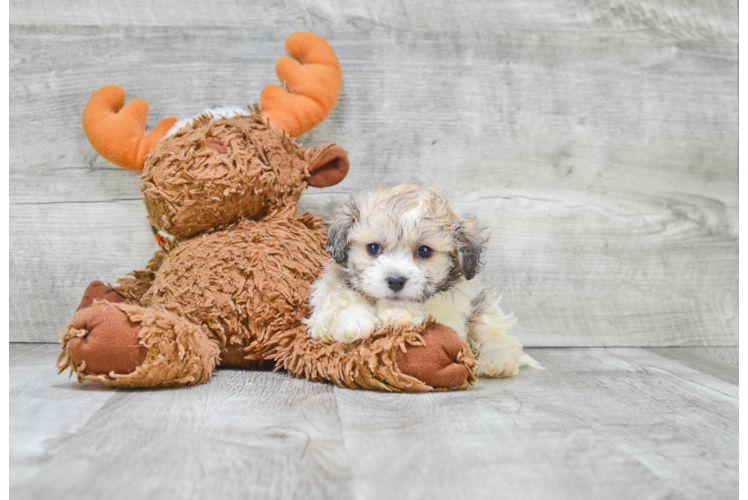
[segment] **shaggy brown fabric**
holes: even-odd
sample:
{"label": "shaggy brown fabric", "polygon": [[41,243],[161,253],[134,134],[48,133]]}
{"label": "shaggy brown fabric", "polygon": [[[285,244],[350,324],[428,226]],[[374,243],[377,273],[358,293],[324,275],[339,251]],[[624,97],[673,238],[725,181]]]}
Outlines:
{"label": "shaggy brown fabric", "polygon": [[406,351],[397,352],[396,362],[402,373],[417,378],[433,388],[450,388],[462,385],[468,378],[471,366],[469,367],[456,360],[463,354],[464,344],[451,328],[437,324],[431,324],[420,333],[425,345],[412,346]]}
{"label": "shaggy brown fabric", "polygon": [[[247,217],[258,219],[273,208],[297,201],[306,184],[304,180],[307,152],[290,138],[275,131],[257,114],[216,120],[206,113],[171,136],[164,138],[146,159],[141,189],[153,226],[177,237],[188,237],[209,229]],[[216,150],[217,143],[224,145]]]}
{"label": "shaggy brown fabric", "polygon": [[270,84],[262,91],[263,115],[256,104],[248,115],[217,120],[205,113],[170,137],[163,137],[176,119],[163,119],[151,133],[145,133],[148,104],[137,98],[124,105],[124,90],[113,85],[101,88],[84,109],[83,126],[94,148],[105,157],[126,168],[143,171],[141,188],[152,225],[177,237],[154,256],[147,268],[119,281],[116,290],[98,281],[89,286],[77,311],[61,337],[63,347],[57,365],[62,371],[68,368],[81,380],[93,380],[120,387],[152,387],[196,384],[207,380],[220,358],[223,366],[251,367],[275,363],[292,374],[347,387],[420,392],[455,385],[465,390],[474,380],[472,369],[476,362],[454,333],[421,333],[422,329],[377,332],[370,338],[350,344],[319,342],[309,337],[301,320],[309,314],[308,295],[327,257],[325,231],[313,214],[295,215],[300,194],[309,185],[320,187],[335,185],[347,175],[349,164],[346,152],[332,142],[317,148],[302,148],[283,129],[295,137],[318,125],[335,106],[343,77],[335,51],[318,35],[301,32],[289,36],[285,47],[293,59],[280,58],[275,66],[285,88]]}
{"label": "shaggy brown fabric", "polygon": [[254,105],[251,115],[217,120],[205,114],[171,136],[162,139],[146,158],[141,189],[152,225],[177,237],[152,258],[145,270],[133,272],[113,290],[99,282],[90,286],[78,312],[66,327],[57,367],[75,372],[79,380],[94,380],[118,387],[152,387],[196,384],[207,380],[216,365],[239,367],[272,366],[308,380],[329,381],[345,387],[418,392],[456,386],[465,390],[473,381],[474,358],[454,333],[420,335],[422,328],[377,332],[370,338],[349,344],[316,341],[309,336],[301,320],[309,314],[308,295],[327,258],[322,220],[310,214],[296,215],[298,199],[308,184],[320,187],[336,184],[346,176],[349,165],[346,152],[332,142],[317,148],[303,148],[284,133],[277,133]]}
{"label": "shaggy brown fabric", "polygon": [[171,249],[175,248],[179,240],[167,240],[166,247],[156,252],[147,265],[145,270],[140,270],[129,273],[132,278],[122,278],[117,281],[119,285],[116,289],[116,292],[127,299],[128,303],[135,304],[139,304],[141,298],[149,289],[161,265]]}
{"label": "shaggy brown fabric", "polygon": [[123,296],[114,291],[107,285],[100,281],[93,281],[88,286],[85,291],[82,299],[76,311],[91,307],[95,300],[105,300],[112,303],[119,303],[127,301]]}
{"label": "shaggy brown fabric", "polygon": [[321,226],[322,220],[309,214],[294,216],[297,207],[293,204],[268,214],[262,221],[245,220],[182,242],[165,257],[149,289],[140,299],[140,305],[163,309],[197,324],[206,326],[210,336],[224,346],[256,347],[247,350],[245,355],[250,364],[258,365],[265,356],[263,345],[251,343],[257,339],[271,337],[280,332],[296,327],[309,311],[308,300],[310,285],[318,275],[326,258],[324,247],[326,242],[325,231]]}
{"label": "shaggy brown fabric", "polygon": [[[90,369],[76,353],[76,337],[92,335],[75,316],[63,337],[63,352],[60,357],[59,368],[71,367],[80,380],[95,380],[122,387],[148,387],[191,384],[206,381],[216,363],[231,367],[259,367],[273,364],[295,376],[317,381],[329,381],[344,387],[409,392],[422,392],[449,387],[467,389],[475,380],[472,371],[475,362],[470,351],[451,330],[445,327],[408,328],[395,332],[383,330],[364,340],[348,344],[318,341],[311,338],[301,320],[309,314],[308,298],[311,284],[320,273],[327,256],[324,250],[326,239],[321,219],[308,214],[295,216],[296,206],[292,204],[272,211],[260,222],[246,219],[187,240],[176,240],[164,250],[157,252],[145,271],[132,272],[133,277],[121,280],[117,292],[136,305],[110,304],[127,314],[131,322],[140,325],[140,344],[149,350],[146,357],[130,375],[111,364]],[[121,355],[115,347],[112,357]]]}
{"label": "shaggy brown fabric", "polygon": [[[204,382],[209,378],[218,360],[220,349],[216,342],[208,338],[207,332],[183,319],[164,311],[125,304],[113,304],[97,302],[93,307],[77,313],[66,327],[66,331],[61,337],[63,347],[57,363],[60,373],[68,368],[77,375],[79,381],[92,380],[119,387],[156,387],[190,385]],[[147,350],[145,358],[137,368],[130,373],[95,373],[88,369],[85,362],[76,362],[75,344],[72,340],[96,333],[95,329],[89,331],[84,328],[87,324],[80,316],[86,314],[93,314],[98,308],[116,308],[125,313],[129,322],[139,326],[139,344]]]}
{"label": "shaggy brown fabric", "polygon": [[[397,358],[403,355],[408,359],[408,353],[417,348],[426,349],[424,338],[418,333],[432,326],[405,328],[399,331],[379,330],[368,338],[348,344],[314,340],[306,333],[306,326],[302,325],[265,341],[273,349],[266,355],[277,362],[276,369],[283,368],[296,377],[314,381],[330,381],[341,387],[373,389],[396,392],[424,392],[446,387],[466,390],[475,380],[472,370],[476,363],[468,346],[462,343],[457,335],[452,332],[453,338],[461,347],[458,354],[446,361],[454,385],[439,384],[447,381],[446,377],[435,381],[438,385],[431,386],[402,371]],[[444,351],[442,345],[437,345],[436,349],[441,355]],[[461,371],[461,377],[454,376]]]}

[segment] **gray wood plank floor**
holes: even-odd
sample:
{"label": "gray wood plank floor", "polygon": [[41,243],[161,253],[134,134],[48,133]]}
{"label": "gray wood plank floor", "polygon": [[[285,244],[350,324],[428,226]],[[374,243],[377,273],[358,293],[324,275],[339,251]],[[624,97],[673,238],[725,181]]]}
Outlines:
{"label": "gray wood plank floor", "polygon": [[640,348],[549,348],[529,350],[546,370],[527,370],[511,380],[480,380],[471,391],[420,395],[401,395],[345,390],[265,372],[219,370],[206,385],[184,389],[139,391],[114,390],[57,376],[51,366],[59,346],[51,344],[10,344],[10,494],[13,499],[254,498],[354,498],[358,499],[441,498],[591,499],[610,498],[737,498],[738,489],[738,425],[737,348],[644,349]]}
{"label": "gray wood plank floor", "polygon": [[79,123],[88,97],[102,84],[115,83],[150,103],[149,126],[170,113],[184,119],[211,105],[254,103],[264,85],[274,82],[273,63],[283,52],[283,39],[294,30],[309,29],[326,37],[339,54],[345,76],[340,101],[328,120],[301,140],[308,145],[334,140],[349,150],[352,171],[342,184],[328,190],[307,190],[301,208],[318,211],[360,189],[412,181],[444,189],[462,216],[477,216],[490,238],[482,280],[503,297],[504,308],[519,315],[517,334],[527,346],[737,346],[738,249],[737,4],[734,0],[615,0],[467,1],[463,2],[271,1],[214,3],[195,0],[113,2],[13,0],[10,9],[10,339],[16,341],[55,341],[90,280],[112,281],[144,266],[156,248],[147,225],[136,173],[122,171],[99,157],[87,142]]}

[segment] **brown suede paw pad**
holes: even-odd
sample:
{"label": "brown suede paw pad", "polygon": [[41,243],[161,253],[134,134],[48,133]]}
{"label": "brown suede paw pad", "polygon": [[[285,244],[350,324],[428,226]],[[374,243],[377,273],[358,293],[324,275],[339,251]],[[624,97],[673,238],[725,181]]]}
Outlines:
{"label": "brown suede paw pad", "polygon": [[466,382],[469,374],[468,369],[462,364],[458,363],[456,359],[463,349],[463,343],[455,331],[448,327],[438,324],[432,324],[423,330],[421,336],[426,344],[422,346],[408,346],[406,352],[398,352],[396,359],[397,364],[401,372],[413,377],[434,388],[457,388]]}
{"label": "brown suede paw pad", "polygon": [[91,307],[96,300],[105,300],[112,303],[121,303],[127,300],[121,296],[101,281],[93,281],[88,286],[85,291],[82,299],[76,311],[77,311]]}
{"label": "brown suede paw pad", "polygon": [[69,341],[69,350],[70,358],[75,365],[80,366],[84,363],[86,372],[94,374],[108,374],[113,372],[117,374],[127,374],[133,372],[142,364],[146,357],[147,348],[139,343],[140,325],[131,322],[126,313],[116,307],[101,304],[80,312],[74,319],[73,327],[78,330],[84,330],[88,332],[85,336],[73,338]]}

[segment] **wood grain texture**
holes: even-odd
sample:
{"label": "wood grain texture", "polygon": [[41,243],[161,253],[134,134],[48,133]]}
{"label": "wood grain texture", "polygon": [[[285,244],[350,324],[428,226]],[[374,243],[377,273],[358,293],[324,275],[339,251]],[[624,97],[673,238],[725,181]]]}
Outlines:
{"label": "wood grain texture", "polygon": [[60,0],[52,3],[47,0],[11,0],[10,5],[10,23],[37,25],[124,25],[157,26],[274,27],[278,30],[298,30],[300,24],[314,30],[337,28],[367,29],[386,28],[405,31],[447,33],[499,33],[508,28],[527,31],[571,31],[592,26],[605,31],[664,30],[686,38],[699,37],[705,39],[737,37],[737,4],[727,1],[706,2],[698,1],[660,0],[654,4],[633,0],[595,0],[583,2],[576,0],[539,0],[530,5],[520,0],[493,2],[482,0],[467,0],[458,4],[446,2],[370,2],[366,0],[343,0],[308,3],[293,1],[279,2],[264,0],[249,3],[238,0],[227,0],[218,7],[204,2],[186,2],[170,0],[155,3],[150,0],[138,0],[114,5],[82,0]]}
{"label": "wood grain texture", "polygon": [[391,395],[340,390],[336,392],[358,498],[655,498],[735,498],[738,486],[737,387],[639,349],[533,349],[529,352],[545,367],[544,371],[527,370],[510,380],[480,380],[472,390],[463,393],[429,394],[403,400]]}
{"label": "wood grain texture", "polygon": [[659,356],[676,361],[695,370],[720,379],[735,385],[739,386],[739,348],[735,347],[683,347],[681,348],[651,348],[646,350]]}
{"label": "wood grain texture", "polygon": [[[208,384],[188,389],[139,391],[119,391],[60,377],[49,368],[59,346],[50,344],[10,344],[10,494],[16,499],[185,498],[395,498],[399,499],[510,498],[524,499],[673,498],[736,498],[738,491],[738,390],[736,385],[642,348],[531,348],[530,353],[545,366],[544,370],[526,369],[513,379],[479,381],[470,391],[413,395],[354,391],[292,379],[282,373],[219,370]],[[692,360],[700,359],[699,350],[691,350]],[[659,349],[663,353],[682,348]]]}
{"label": "wood grain texture", "polygon": [[137,175],[115,168],[92,151],[79,125],[82,106],[97,87],[114,82],[151,104],[150,125],[170,114],[185,118],[211,105],[253,103],[263,85],[274,81],[273,62],[282,52],[283,38],[296,28],[312,29],[327,37],[338,53],[345,71],[340,103],[325,123],[301,139],[309,145],[335,140],[349,151],[352,172],[343,183],[327,190],[307,190],[301,206],[321,213],[326,204],[360,189],[413,181],[444,189],[462,216],[477,216],[491,238],[481,279],[503,297],[503,306],[521,319],[516,333],[525,344],[539,346],[737,346],[738,238],[737,213],[737,12],[732,2],[486,2],[381,5],[370,2],[256,5],[227,3],[220,9],[196,2],[106,5],[70,0],[62,4],[18,1],[11,6],[10,47],[11,341],[53,341],[91,279],[113,280],[144,265],[154,248],[141,206]]}
{"label": "wood grain texture", "polygon": [[9,430],[10,461],[13,465],[9,478],[11,490],[30,484],[39,470],[54,463],[57,453],[64,448],[65,442],[86,426],[94,414],[99,410],[116,394],[112,391],[96,385],[77,388],[72,384],[74,379],[58,376],[53,362],[59,352],[59,346],[51,344],[11,344],[10,350],[9,411],[11,416]]}
{"label": "wood grain texture", "polygon": [[[120,391],[95,387],[98,394],[107,396],[107,404],[88,417],[80,411],[91,386],[42,372],[37,365],[49,366],[59,346],[45,344],[31,353],[13,346],[23,354],[12,362],[13,379],[11,433],[18,432],[12,444],[26,455],[25,462],[16,462],[17,454],[11,453],[14,477],[17,464],[24,474],[16,477],[11,485],[11,497],[20,498],[94,499],[171,498],[177,499],[232,498],[350,498],[350,484],[343,440],[332,386],[310,383],[279,374],[221,369],[209,384],[178,390]],[[60,433],[57,413],[61,411],[78,414],[76,433]],[[43,397],[50,401],[44,407],[36,403]],[[23,377],[32,369],[37,371],[34,377]],[[30,357],[36,366],[28,366]]]}

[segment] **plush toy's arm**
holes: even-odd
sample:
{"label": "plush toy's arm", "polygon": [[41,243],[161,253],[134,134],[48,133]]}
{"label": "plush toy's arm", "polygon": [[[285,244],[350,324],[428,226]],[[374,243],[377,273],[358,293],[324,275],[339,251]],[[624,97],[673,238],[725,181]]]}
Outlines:
{"label": "plush toy's arm", "polygon": [[463,343],[454,331],[444,326],[432,323],[421,327],[405,328],[399,331],[379,330],[366,339],[350,343],[319,341],[311,338],[303,325],[287,332],[274,334],[266,357],[276,361],[276,369],[284,369],[294,376],[314,381],[328,381],[342,387],[371,389],[395,392],[421,392],[450,389],[466,389],[476,380],[472,371],[476,363],[467,344]]}

